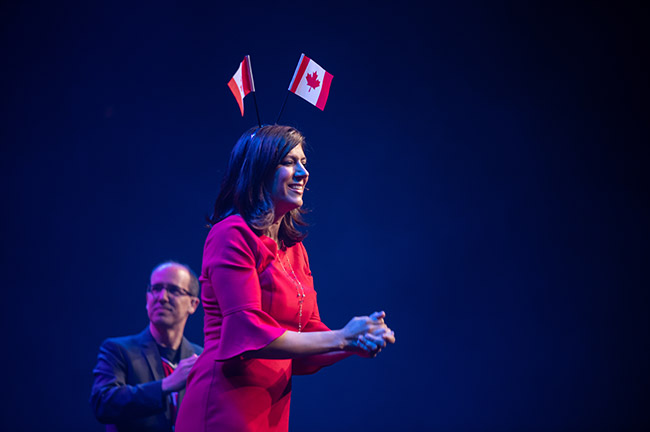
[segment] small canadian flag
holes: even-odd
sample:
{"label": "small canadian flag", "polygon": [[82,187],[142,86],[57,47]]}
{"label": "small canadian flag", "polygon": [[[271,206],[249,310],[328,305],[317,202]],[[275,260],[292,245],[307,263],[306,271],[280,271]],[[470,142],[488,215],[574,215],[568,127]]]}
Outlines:
{"label": "small canadian flag", "polygon": [[237,71],[228,83],[228,86],[232,92],[240,108],[242,117],[244,114],[243,98],[251,92],[255,92],[254,84],[251,65],[250,56],[247,55],[240,64]]}
{"label": "small canadian flag", "polygon": [[312,60],[303,54],[302,54],[289,87],[289,91],[293,92],[321,110],[323,110],[327,101],[331,83],[333,76]]}

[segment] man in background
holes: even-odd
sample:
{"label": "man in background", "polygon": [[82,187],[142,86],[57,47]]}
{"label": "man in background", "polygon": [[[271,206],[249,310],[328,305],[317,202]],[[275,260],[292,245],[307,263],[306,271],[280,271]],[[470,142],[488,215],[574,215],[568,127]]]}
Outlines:
{"label": "man in background", "polygon": [[199,283],[195,273],[187,266],[170,260],[159,265],[152,271],[146,295],[146,307],[149,319],[149,326],[139,334],[105,340],[100,347],[97,364],[93,371],[94,377],[90,401],[96,417],[101,423],[107,424],[107,431],[172,432],[177,411],[183,397],[188,373],[202,351],[201,347],[190,342],[182,335],[188,318],[199,306]]}

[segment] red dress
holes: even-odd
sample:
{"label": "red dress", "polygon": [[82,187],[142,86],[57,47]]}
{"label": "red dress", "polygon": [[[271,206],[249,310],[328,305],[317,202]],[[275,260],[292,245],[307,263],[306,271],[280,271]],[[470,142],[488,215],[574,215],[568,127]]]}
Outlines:
{"label": "red dress", "polygon": [[205,244],[201,277],[203,306],[205,313],[205,348],[189,374],[185,396],[181,405],[176,424],[176,432],[225,432],[260,431],[287,432],[288,426],[292,375],[312,373],[318,369],[305,366],[303,360],[244,359],[244,352],[261,349],[280,336],[287,330],[298,331],[299,315],[298,289],[290,274],[292,269],[306,293],[302,310],[302,331],[325,331],[330,330],[320,321],[307,254],[301,242],[282,251],[271,238],[254,234],[240,215],[232,215],[212,227]]}

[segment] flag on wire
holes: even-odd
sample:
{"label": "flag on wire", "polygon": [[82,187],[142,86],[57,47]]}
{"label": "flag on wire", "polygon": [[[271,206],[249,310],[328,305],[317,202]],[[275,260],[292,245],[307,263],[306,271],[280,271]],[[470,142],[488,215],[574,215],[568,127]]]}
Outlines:
{"label": "flag on wire", "polygon": [[255,92],[254,84],[251,65],[250,56],[247,55],[240,64],[237,71],[228,83],[228,85],[239,105],[242,117],[244,114],[244,109],[243,98],[251,92]]}
{"label": "flag on wire", "polygon": [[302,54],[289,87],[290,91],[304,99],[321,110],[323,110],[327,101],[331,83],[333,76],[312,60],[303,54]]}

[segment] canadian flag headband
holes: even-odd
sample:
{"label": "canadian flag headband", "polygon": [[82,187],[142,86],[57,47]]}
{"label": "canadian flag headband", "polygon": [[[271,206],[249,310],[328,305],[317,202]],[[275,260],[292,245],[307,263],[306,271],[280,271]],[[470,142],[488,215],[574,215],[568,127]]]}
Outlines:
{"label": "canadian flag headband", "polygon": [[[285,98],[277,118],[276,123],[278,123],[288,98],[289,92],[294,93],[321,110],[324,110],[328,97],[331,83],[333,76],[314,61],[302,53],[291,81]],[[250,58],[247,54],[240,64],[235,74],[228,83],[228,86],[232,92],[239,106],[242,117],[244,114],[244,107],[243,100],[249,93],[253,93],[258,124],[261,127],[259,112],[255,95],[255,89]]]}

